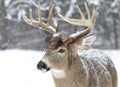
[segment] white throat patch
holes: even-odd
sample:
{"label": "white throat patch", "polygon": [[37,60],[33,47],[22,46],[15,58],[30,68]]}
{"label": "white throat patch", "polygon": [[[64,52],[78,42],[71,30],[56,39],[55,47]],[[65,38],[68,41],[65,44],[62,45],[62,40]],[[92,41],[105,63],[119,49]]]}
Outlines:
{"label": "white throat patch", "polygon": [[65,76],[64,70],[52,70],[52,73],[55,78],[64,78]]}

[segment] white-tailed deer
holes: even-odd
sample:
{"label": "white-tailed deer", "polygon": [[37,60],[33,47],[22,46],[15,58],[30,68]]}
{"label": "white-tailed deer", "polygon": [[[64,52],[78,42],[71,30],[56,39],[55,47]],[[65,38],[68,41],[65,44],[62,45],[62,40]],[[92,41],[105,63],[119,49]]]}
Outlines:
{"label": "white-tailed deer", "polygon": [[117,87],[117,73],[113,63],[112,62],[109,58],[108,56],[107,56],[102,52],[98,50],[90,49],[89,49],[93,43],[95,39],[95,36],[90,34],[91,32],[91,30],[94,25],[95,18],[96,14],[96,12],[94,9],[91,17],[89,9],[86,3],[85,4],[86,11],[88,15],[86,20],[80,8],[77,6],[79,12],[81,16],[81,19],[76,19],[66,18],[61,15],[59,15],[63,20],[69,23],[76,25],[87,26],[88,28],[83,31],[76,32],[75,34],[69,35],[68,35],[64,32],[59,32],[57,33],[55,28],[51,26],[50,27],[50,23],[52,12],[53,6],[51,7],[48,18],[48,22],[46,23],[42,22],[41,17],[40,7],[40,3],[38,3],[38,21],[33,20],[32,15],[32,11],[30,8],[30,19],[25,16],[23,16],[25,22],[31,25],[42,29],[52,34],[53,34],[53,36],[49,44],[46,48],[46,52],[45,54],[39,63],[38,62],[37,68],[45,72],[51,70],[55,84],[56,87]]}

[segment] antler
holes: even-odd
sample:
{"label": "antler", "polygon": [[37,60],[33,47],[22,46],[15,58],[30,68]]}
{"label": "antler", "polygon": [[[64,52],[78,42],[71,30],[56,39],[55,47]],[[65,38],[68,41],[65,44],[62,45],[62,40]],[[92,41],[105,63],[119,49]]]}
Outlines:
{"label": "antler", "polygon": [[91,17],[89,9],[86,3],[84,3],[87,14],[87,20],[84,16],[83,13],[77,4],[77,8],[81,16],[81,19],[78,19],[66,18],[60,14],[58,14],[60,17],[61,18],[65,21],[71,24],[76,25],[86,26],[90,28],[92,28],[94,25],[95,20],[96,16],[96,11],[97,10],[93,9],[92,15]]}
{"label": "antler", "polygon": [[41,16],[40,5],[40,1],[38,0],[38,21],[33,20],[32,13],[32,9],[30,9],[29,14],[29,19],[27,16],[23,15],[23,17],[24,21],[30,25],[35,26],[33,27],[37,27],[48,32],[52,34],[56,33],[56,29],[52,26],[50,26],[51,18],[54,5],[53,7],[53,4],[51,8],[50,9],[48,18],[48,22],[46,23],[42,22]]}
{"label": "antler", "polygon": [[70,38],[64,39],[63,40],[64,44],[69,44],[76,41],[78,39],[87,35],[91,32],[91,29],[94,25],[95,20],[96,16],[96,11],[97,10],[93,9],[92,15],[91,17],[89,9],[86,3],[84,3],[87,14],[87,20],[84,16],[83,13],[77,4],[77,7],[79,12],[81,16],[81,19],[76,19],[66,18],[59,14],[60,17],[65,21],[71,24],[76,25],[86,26],[89,27],[85,30],[80,32],[78,32],[70,36],[68,37]]}
{"label": "antler", "polygon": [[[81,31],[69,36],[68,38],[63,38],[62,41],[65,45],[69,44],[73,42],[74,42],[80,38],[85,36],[89,34],[91,32],[91,28],[93,27],[95,20],[96,16],[96,12],[94,8],[93,11],[92,15],[91,17],[89,9],[86,3],[84,3],[86,11],[88,16],[87,15],[87,19],[85,18],[81,10],[77,4],[77,7],[79,12],[81,16],[81,19],[78,19],[66,18],[59,14],[60,17],[65,21],[71,24],[85,26],[89,27],[83,31]],[[33,20],[32,13],[32,9],[30,9],[29,14],[29,18],[24,15],[23,16],[24,21],[30,25],[37,27],[48,32],[52,34],[55,34],[57,30],[52,26],[50,26],[51,19],[53,7],[54,7],[52,4],[52,8],[51,6],[48,17],[48,22],[46,23],[42,22],[41,16],[40,5],[40,1],[38,0],[38,21]]]}
{"label": "antler", "polygon": [[74,42],[80,38],[85,36],[89,34],[91,30],[92,29],[88,28],[85,30],[80,32],[76,32],[76,33],[71,35],[67,38],[62,40],[62,42],[66,45],[67,45]]}

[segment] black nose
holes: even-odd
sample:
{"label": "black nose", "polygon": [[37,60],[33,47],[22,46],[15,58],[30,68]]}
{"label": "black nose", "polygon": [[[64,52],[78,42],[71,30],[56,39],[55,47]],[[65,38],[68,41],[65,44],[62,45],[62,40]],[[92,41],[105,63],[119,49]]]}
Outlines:
{"label": "black nose", "polygon": [[41,61],[37,64],[37,69],[43,70],[42,69],[46,68],[46,64]]}
{"label": "black nose", "polygon": [[37,65],[37,68],[40,70],[49,71],[51,69],[48,67],[47,66],[44,62],[40,61]]}

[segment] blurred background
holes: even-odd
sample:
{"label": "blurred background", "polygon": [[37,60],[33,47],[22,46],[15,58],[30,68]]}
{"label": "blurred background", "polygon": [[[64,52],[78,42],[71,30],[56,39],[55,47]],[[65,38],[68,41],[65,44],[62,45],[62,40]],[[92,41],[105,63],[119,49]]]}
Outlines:
{"label": "blurred background", "polygon": [[[44,31],[35,27],[33,27],[27,24],[23,21],[22,14],[29,16],[29,8],[33,8],[33,17],[36,21],[37,19],[37,5],[38,0],[0,0],[0,83],[0,87],[50,87],[54,87],[52,77],[50,72],[46,73],[42,73],[36,69],[37,64],[40,60],[44,54],[44,52],[38,50],[44,50],[45,44],[49,42],[48,41],[51,36],[51,35]],[[47,22],[47,19],[49,8],[53,2],[54,8],[53,15],[51,23],[55,27],[58,23],[59,25],[58,31],[59,29],[59,31],[63,30],[69,34],[73,33],[75,28],[79,30],[83,30],[84,28],[85,27],[71,25],[65,22],[59,18],[58,13],[61,13],[63,16],[73,18],[81,18],[77,10],[76,5],[78,4],[84,13],[85,16],[87,16],[85,11],[84,2],[86,1],[88,5],[90,8],[91,14],[93,8],[97,8],[96,9],[98,13],[97,14],[96,22],[94,26],[93,30],[96,35],[97,38],[94,44],[93,48],[101,49],[112,59],[115,64],[116,68],[118,72],[118,79],[120,79],[120,62],[119,64],[120,58],[120,49],[120,43],[120,0],[40,0],[41,5],[42,19],[45,22]],[[118,82],[119,86],[117,87],[120,87],[120,82]],[[46,83],[47,80],[47,85]]]}
{"label": "blurred background", "polygon": [[[66,17],[76,18],[80,18],[80,16],[76,8],[76,4],[78,4],[84,13],[85,16],[86,14],[84,3],[85,1],[87,2],[91,12],[93,8],[96,8],[98,12],[98,14],[94,28],[94,31],[97,37],[96,42],[95,42],[93,47],[95,48],[102,49],[120,49],[120,4],[120,0],[44,0],[40,0],[41,4],[42,18],[43,16],[42,20],[45,22],[47,21],[48,11],[52,3],[55,5],[54,8],[52,20],[52,24],[54,25],[59,24],[59,30],[63,30],[70,34],[74,32],[74,27],[76,27],[78,29],[82,30],[82,27],[69,24],[60,19],[58,15],[56,14],[60,13]],[[43,50],[45,45],[43,44],[47,43],[47,39],[49,39],[49,34],[37,28],[31,26],[27,24],[23,21],[22,14],[24,14],[28,16],[29,12],[29,8],[32,8],[33,10],[33,16],[36,21],[37,19],[37,0],[0,0],[0,50],[12,49],[16,49],[35,50]]]}

